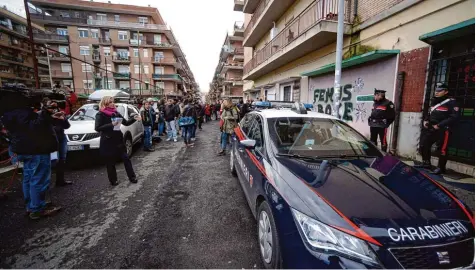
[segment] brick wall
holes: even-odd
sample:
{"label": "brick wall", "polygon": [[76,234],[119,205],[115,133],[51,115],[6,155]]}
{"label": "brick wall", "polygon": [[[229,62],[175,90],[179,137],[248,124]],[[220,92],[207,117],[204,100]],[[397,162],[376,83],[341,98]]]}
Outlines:
{"label": "brick wall", "polygon": [[425,89],[425,85],[430,46],[417,49],[401,53],[400,55],[398,67],[398,72],[405,72],[405,75],[402,92],[402,101],[401,112],[422,112],[422,107]]}
{"label": "brick wall", "polygon": [[[358,0],[358,5],[357,12],[360,18],[360,21],[363,22],[368,19],[394,6],[401,2],[405,0]],[[354,19],[353,18],[354,10],[354,1],[357,0],[352,0],[348,2],[348,4],[345,11],[350,10],[350,18]]]}

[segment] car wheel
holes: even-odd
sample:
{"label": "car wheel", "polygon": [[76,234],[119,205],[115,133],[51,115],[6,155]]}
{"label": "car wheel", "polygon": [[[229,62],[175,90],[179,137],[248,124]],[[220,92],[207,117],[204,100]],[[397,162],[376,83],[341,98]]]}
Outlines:
{"label": "car wheel", "polygon": [[233,148],[230,152],[230,170],[232,175],[236,177],[237,175],[236,166],[235,168],[234,159],[234,152]]}
{"label": "car wheel", "polygon": [[133,144],[131,139],[128,136],[125,140],[125,142],[126,152],[129,157],[131,157],[133,148]]}
{"label": "car wheel", "polygon": [[281,261],[280,248],[278,236],[276,226],[272,212],[270,207],[266,201],[263,201],[260,205],[257,212],[258,222],[258,236],[261,258],[263,263],[267,269],[278,269],[281,265]]}

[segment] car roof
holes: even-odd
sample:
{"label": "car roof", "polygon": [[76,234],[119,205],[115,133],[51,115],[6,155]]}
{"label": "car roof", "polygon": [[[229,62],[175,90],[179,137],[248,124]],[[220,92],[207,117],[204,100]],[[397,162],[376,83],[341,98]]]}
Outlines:
{"label": "car roof", "polygon": [[297,112],[290,109],[266,109],[262,110],[259,110],[254,112],[261,115],[265,118],[272,118],[289,117],[293,117],[312,118],[333,119],[338,120],[336,117],[329,115],[321,113],[311,111],[307,111],[307,114],[300,114]]}

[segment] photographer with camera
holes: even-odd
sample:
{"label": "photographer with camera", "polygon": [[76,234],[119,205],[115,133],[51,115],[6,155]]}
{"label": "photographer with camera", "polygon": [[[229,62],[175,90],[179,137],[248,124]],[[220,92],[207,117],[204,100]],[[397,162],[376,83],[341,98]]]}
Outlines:
{"label": "photographer with camera", "polygon": [[56,186],[64,186],[73,184],[73,181],[66,181],[64,175],[65,165],[67,154],[67,141],[66,136],[64,130],[70,128],[70,124],[68,120],[65,115],[65,112],[60,110],[60,105],[59,107],[57,103],[64,104],[64,102],[52,100],[48,98],[45,98],[42,103],[46,109],[52,110],[53,125],[54,129],[58,142],[58,159],[56,163]]}
{"label": "photographer with camera", "polygon": [[35,113],[32,107],[32,93],[20,94],[20,91],[2,91],[0,96],[1,102],[1,106],[0,115],[2,115],[2,121],[11,136],[11,143],[12,151],[18,155],[18,159],[23,162],[24,166],[23,171],[23,191],[26,204],[26,208],[30,218],[34,220],[51,215],[60,210],[60,207],[51,206],[47,206],[46,200],[46,193],[49,188],[51,177],[51,165],[50,154],[58,149],[58,143],[53,126],[53,114],[54,110],[46,107],[42,108],[38,113]]}

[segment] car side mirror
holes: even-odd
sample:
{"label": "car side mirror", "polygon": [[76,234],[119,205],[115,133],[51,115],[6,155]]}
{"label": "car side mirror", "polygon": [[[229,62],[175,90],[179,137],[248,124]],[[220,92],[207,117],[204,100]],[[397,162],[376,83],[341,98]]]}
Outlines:
{"label": "car side mirror", "polygon": [[256,145],[256,140],[248,139],[244,139],[246,140],[241,140],[240,143],[242,145],[246,148],[249,149],[254,149]]}

